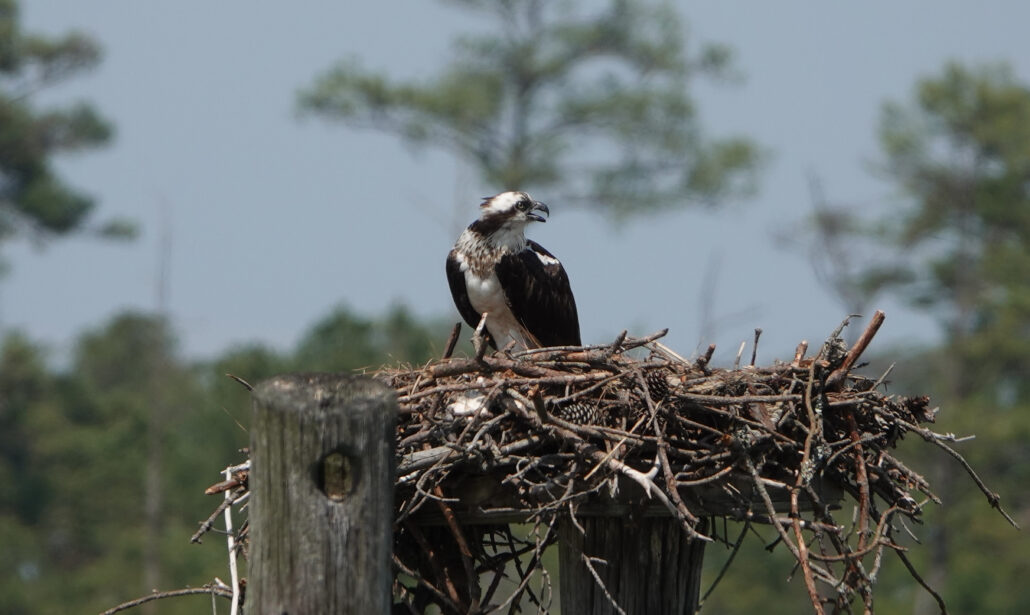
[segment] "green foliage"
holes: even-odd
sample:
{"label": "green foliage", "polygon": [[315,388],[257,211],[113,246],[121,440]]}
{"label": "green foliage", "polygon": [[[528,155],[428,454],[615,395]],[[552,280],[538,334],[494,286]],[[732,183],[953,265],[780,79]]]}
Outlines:
{"label": "green foliage", "polygon": [[373,319],[357,315],[344,307],[339,307],[314,325],[299,343],[294,360],[294,366],[301,370],[338,371],[377,367],[385,362],[396,363],[416,363],[424,361],[434,355],[437,348],[441,351],[449,326],[441,321],[426,323],[417,322],[404,306],[394,306],[383,318]]}
{"label": "green foliage", "polygon": [[[277,374],[294,370],[294,364],[290,358],[262,345],[252,344],[231,349],[225,352],[212,363],[192,367],[196,378],[202,384],[207,393],[206,406],[223,414],[218,418],[211,417],[213,426],[219,427],[225,441],[236,441],[239,448],[246,446],[249,438],[244,427],[249,421],[250,402],[248,389],[229,376],[235,376],[252,385]],[[225,434],[225,428],[233,431]]]}
{"label": "green foliage", "polygon": [[[53,39],[22,32],[19,23],[18,7],[16,0],[0,0],[0,176],[0,241],[19,235],[27,235],[37,240],[81,230],[94,205],[92,199],[66,185],[54,172],[52,161],[56,155],[97,147],[108,141],[112,131],[110,125],[88,104],[78,103],[62,109],[36,110],[31,104],[33,94],[95,66],[100,61],[100,50],[96,43],[85,35],[75,32]],[[125,237],[132,226],[123,220],[108,223],[101,228],[100,235]]]}
{"label": "green foliage", "polygon": [[1030,88],[1016,80],[1005,65],[974,69],[952,64],[938,77],[920,81],[914,106],[889,104],[885,108],[880,130],[888,174],[911,200],[884,224],[885,238],[901,251],[910,282],[901,287],[914,303],[934,310],[940,317],[952,351],[961,354],[966,381],[985,386],[1013,386],[1024,400],[1030,393],[1025,375],[1030,372],[1030,253],[1030,150]]}
{"label": "green foliage", "polygon": [[0,403],[0,507],[15,520],[24,523],[35,523],[46,503],[37,487],[42,477],[33,463],[31,431],[27,424],[32,401],[50,394],[53,386],[46,371],[41,353],[24,336],[13,334],[4,340],[0,353],[0,391],[4,391]]}
{"label": "green foliage", "polygon": [[[127,313],[79,339],[70,371],[56,372],[46,366],[38,350],[20,337],[8,338],[6,358],[34,368],[2,371],[5,378],[17,378],[16,386],[0,388],[3,404],[18,407],[16,428],[23,456],[29,458],[32,472],[16,471],[17,476],[33,488],[33,498],[22,498],[21,510],[32,509],[18,529],[15,543],[35,546],[10,558],[15,584],[0,597],[0,611],[32,604],[31,612],[96,612],[122,601],[127,587],[142,589],[141,562],[146,536],[142,522],[145,487],[144,469],[150,451],[147,432],[154,407],[166,412],[162,422],[165,461],[159,480],[166,491],[160,528],[158,556],[165,566],[185,560],[192,573],[175,579],[176,585],[191,582],[193,574],[212,575],[219,572],[219,554],[184,547],[195,520],[203,518],[209,505],[200,492],[195,478],[210,473],[209,455],[228,456],[231,452],[209,437],[199,389],[174,356],[171,333],[161,318]],[[7,502],[0,504],[0,518],[9,518]]]}
{"label": "green foliage", "polygon": [[[910,438],[900,445],[913,469],[928,477],[943,500],[943,505],[928,504],[924,525],[910,529],[921,539],[918,544],[903,534],[897,535],[916,568],[943,595],[950,612],[975,614],[1020,613],[1030,608],[1030,594],[1019,590],[1030,567],[1026,538],[997,515],[957,461],[942,451],[930,451],[919,438]],[[999,407],[989,386],[977,391],[971,399],[959,400],[947,396],[946,362],[936,349],[901,359],[896,385],[900,391],[935,394],[934,401],[942,406],[937,430],[946,433],[975,434],[977,438],[954,446],[1001,497],[1001,503],[1023,526],[1030,517],[1030,497],[1024,488],[1030,478],[1030,402],[1007,408]],[[914,582],[897,557],[887,557],[877,587],[877,613],[913,613],[913,605],[924,605],[917,612],[938,612],[925,607],[932,601]]]}
{"label": "green foliage", "polygon": [[[833,240],[826,254],[872,240],[875,251],[846,255],[854,267],[835,280],[854,292],[869,280],[869,290],[894,292],[938,319],[942,337],[938,347],[916,351],[886,353],[895,368],[892,385],[900,393],[930,395],[941,410],[935,430],[943,433],[976,434],[976,439],[955,446],[991,487],[1000,493],[1002,505],[1022,524],[1030,517],[1030,500],[1024,488],[1030,478],[1030,302],[1030,108],[1030,90],[1004,65],[975,68],[949,63],[940,74],[918,82],[912,103],[886,103],[879,128],[884,160],[881,172],[897,186],[901,199],[884,218],[870,223],[851,211],[834,209],[819,232]],[[957,462],[942,452],[928,454],[923,442],[905,442],[913,468],[927,477],[944,505],[927,509],[926,526],[916,531],[924,544],[907,544],[913,563],[943,596],[952,612],[973,613],[1023,612],[1030,608],[1021,586],[1030,562],[1025,541],[991,507]],[[879,577],[877,612],[937,612],[930,598],[917,587],[897,559],[889,556]]]}
{"label": "green foliage", "polygon": [[[812,254],[821,281],[850,309],[863,312],[877,292],[893,292],[939,320],[942,341],[928,349],[893,349],[883,353],[870,373],[878,377],[893,362],[892,388],[902,394],[929,395],[941,409],[935,429],[941,433],[976,434],[976,439],[955,446],[1000,496],[1002,505],[1024,526],[1030,517],[1030,496],[1024,488],[1030,478],[1030,290],[1030,90],[1004,64],[975,68],[950,63],[938,75],[918,81],[912,102],[884,104],[879,133],[884,159],[880,172],[897,187],[900,200],[882,219],[869,220],[854,206],[829,206],[813,181]],[[919,572],[943,595],[952,613],[1025,613],[1030,598],[1018,590],[1030,564],[1026,541],[996,513],[956,461],[941,451],[929,451],[922,441],[902,443],[912,468],[928,478],[944,505],[927,507],[926,526],[914,530],[924,543],[916,544],[897,532]],[[883,613],[938,612],[930,597],[921,590],[895,556],[887,557],[877,585],[876,610]]]}
{"label": "green foliage", "polygon": [[[729,568],[720,582],[703,602],[701,612],[713,614],[762,613],[766,615],[794,615],[811,611],[803,579],[795,569],[796,561],[782,543],[778,544],[775,530],[766,526],[751,526]],[[702,596],[708,591],[732,554],[732,547],[717,543],[706,547],[701,586]],[[716,533],[731,544],[735,542],[743,528],[741,523],[716,521]]]}
{"label": "green foliage", "polygon": [[616,216],[653,211],[696,201],[710,204],[751,189],[761,154],[752,142],[738,138],[710,141],[703,138],[688,85],[699,77],[730,77],[731,52],[723,46],[703,46],[694,57],[687,54],[680,18],[670,6],[635,0],[613,0],[600,12],[582,16],[573,4],[536,1],[478,0],[451,3],[485,16],[497,26],[491,32],[457,38],[451,63],[437,75],[417,82],[400,82],[365,68],[356,60],[342,61],[299,94],[300,110],[354,126],[390,132],[411,144],[446,148],[473,165],[487,185],[509,189],[562,189],[567,197]]}
{"label": "green foliage", "polygon": [[[878,238],[872,224],[863,219],[854,206],[829,203],[822,194],[821,182],[813,176],[809,181],[813,198],[813,212],[805,219],[806,232],[798,233],[794,227],[779,233],[778,240],[785,245],[806,250],[818,282],[831,292],[842,308],[849,314],[865,314],[876,296],[885,288],[908,281],[910,275],[898,267],[896,260],[887,255],[876,245]],[[858,332],[853,328],[848,328],[849,343]]]}
{"label": "green foliage", "polygon": [[[237,450],[248,445],[249,400],[245,388],[223,375],[230,373],[255,383],[274,374],[302,369],[323,371],[348,370],[400,360],[421,362],[442,348],[448,329],[440,323],[419,321],[403,307],[395,307],[381,318],[367,318],[340,308],[310,330],[295,356],[254,345],[233,349],[209,363],[186,364],[175,353],[175,333],[164,319],[149,314],[125,313],[78,338],[68,369],[54,369],[43,349],[21,334],[11,333],[0,344],[0,536],[4,557],[0,558],[0,612],[18,615],[42,612],[97,612],[149,592],[141,573],[149,544],[155,544],[161,572],[159,590],[195,586],[227,574],[224,547],[217,535],[208,535],[203,546],[190,545],[188,539],[219,501],[202,490],[219,479],[218,470],[243,458]],[[161,447],[159,533],[149,539],[145,518],[149,461],[155,442]],[[163,601],[160,613],[193,613],[209,604],[208,598]]]}

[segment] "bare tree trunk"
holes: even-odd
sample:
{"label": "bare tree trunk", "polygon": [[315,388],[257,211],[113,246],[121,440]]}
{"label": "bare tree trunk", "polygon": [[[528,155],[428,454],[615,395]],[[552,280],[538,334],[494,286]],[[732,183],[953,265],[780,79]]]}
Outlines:
{"label": "bare tree trunk", "polygon": [[[149,408],[146,439],[147,447],[144,481],[144,524],[143,579],[145,592],[158,589],[161,584],[161,540],[163,527],[163,453],[165,418],[168,414],[168,389],[165,378],[171,367],[168,354],[169,350],[162,339],[156,364],[152,368],[148,389],[151,401]],[[161,219],[161,236],[158,248],[157,270],[155,277],[155,289],[156,309],[161,318],[162,333],[168,321],[169,281],[173,239],[169,205],[163,200],[160,204]],[[151,615],[156,613],[156,602],[148,602],[142,606],[144,614]]]}
{"label": "bare tree trunk", "polygon": [[[160,387],[156,387],[148,418],[147,433],[147,452],[144,479],[144,525],[143,578],[144,588],[147,592],[160,588],[161,580],[161,546],[163,495],[162,471],[163,465],[163,427],[164,399]],[[156,602],[149,602],[141,606],[144,613],[156,613]]]}

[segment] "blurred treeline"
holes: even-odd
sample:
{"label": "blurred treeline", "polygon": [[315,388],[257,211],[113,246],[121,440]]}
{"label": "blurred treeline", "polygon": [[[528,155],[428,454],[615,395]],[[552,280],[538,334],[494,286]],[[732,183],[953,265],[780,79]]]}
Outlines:
{"label": "blurred treeline", "polygon": [[[441,351],[451,325],[417,321],[400,306],[379,318],[365,318],[340,307],[312,327],[292,352],[279,352],[257,345],[232,349],[212,361],[189,362],[176,353],[175,332],[165,319],[153,314],[124,313],[80,336],[66,368],[53,367],[46,348],[17,332],[6,335],[0,348],[0,553],[0,614],[94,613],[148,592],[145,574],[161,589],[202,585],[217,576],[227,579],[225,544],[218,534],[206,534],[203,545],[190,545],[189,537],[220,501],[218,497],[202,495],[205,487],[220,480],[219,469],[246,458],[238,450],[248,445],[249,399],[245,388],[225,375],[231,373],[255,382],[277,373],[301,370],[336,371],[425,358]],[[208,597],[168,600],[158,605],[159,613],[193,613],[206,608]]]}
{"label": "blurred treeline", "polygon": [[[80,335],[66,362],[23,333],[9,330],[0,341],[0,614],[96,612],[154,589],[196,586],[227,575],[223,543],[211,533],[200,546],[187,540],[219,500],[201,493],[248,443],[249,396],[227,373],[253,382],[286,370],[349,371],[439,356],[452,320],[422,320],[400,305],[381,315],[356,314],[341,306],[313,325],[292,350],[276,350],[257,344],[233,348],[213,360],[193,361],[176,352],[176,325],[158,314],[122,313]],[[1030,523],[1030,209],[1030,89],[1002,65],[982,67],[950,65],[916,83],[909,101],[885,104],[878,129],[882,146],[879,174],[895,191],[879,218],[866,215],[862,208],[815,194],[815,212],[791,239],[810,252],[815,272],[845,312],[869,310],[880,297],[902,298],[940,324],[937,341],[923,348],[878,349],[871,373],[896,363],[887,387],[898,393],[929,394],[941,409],[936,430],[978,436],[957,446],[1021,525]],[[590,20],[546,13],[547,3],[466,0],[455,5],[525,20],[504,39],[463,39],[459,57],[439,77],[414,87],[345,63],[322,76],[300,96],[300,108],[325,118],[385,130],[422,145],[452,144],[490,186],[569,188],[571,197],[598,198],[598,213],[617,217],[700,201],[713,203],[751,187],[762,158],[761,149],[745,140],[703,141],[686,87],[696,76],[728,70],[730,50],[714,46],[688,61],[674,11],[620,0]],[[97,46],[80,34],[49,40],[18,31],[16,2],[0,0],[0,242],[19,235],[45,240],[73,232],[97,232],[106,238],[131,235],[131,226],[119,221],[89,227],[90,202],[53,174],[48,157],[63,151],[100,146],[110,135],[110,124],[86,104],[44,112],[32,108],[29,93],[97,63]],[[957,614],[1030,612],[1030,543],[996,514],[956,462],[931,446],[908,438],[909,461],[932,482],[945,505],[928,505],[925,526],[910,528],[923,544],[907,543],[912,561]],[[755,527],[703,612],[789,614],[807,612],[807,597],[785,551],[767,528]],[[934,613],[936,606],[889,553],[878,579],[876,605],[880,613]],[[566,183],[570,140],[584,136],[619,154]],[[205,596],[160,602],[150,612],[190,613],[209,608]],[[613,79],[594,81],[597,56],[624,61]],[[730,552],[712,545],[706,559],[706,585]],[[487,140],[501,125],[519,127],[503,139]],[[743,528],[730,523],[724,530],[731,543]],[[482,149],[485,142],[507,144],[497,151]],[[575,69],[580,62],[593,62],[584,74]]]}
{"label": "blurred treeline", "polygon": [[[439,354],[449,332],[448,322],[420,322],[399,306],[381,318],[368,318],[340,308],[312,327],[292,352],[280,352],[258,345],[234,348],[212,361],[187,361],[176,353],[174,331],[164,319],[153,314],[124,313],[79,337],[70,364],[60,369],[49,363],[47,348],[16,332],[5,336],[0,354],[0,613],[98,612],[149,590],[143,576],[147,565],[156,567],[159,589],[196,586],[227,574],[224,543],[217,534],[208,534],[200,546],[187,540],[220,499],[201,493],[224,466],[244,459],[238,450],[248,444],[249,397],[242,386],[224,375],[235,374],[252,381],[292,370],[349,370],[402,361],[418,362]],[[928,506],[927,526],[911,528],[924,545],[908,544],[911,558],[925,575],[937,564],[947,565],[946,582],[937,585],[955,613],[1020,613],[1030,606],[1030,594],[1021,585],[1030,562],[1025,538],[994,513],[957,463],[919,441],[908,442],[910,462],[938,485],[950,474],[953,484],[944,494],[944,507]],[[978,437],[960,448],[1022,524],[1030,520],[1030,502],[1025,489],[1030,473],[1030,399],[987,385],[964,399],[951,398],[942,365],[954,350],[943,345],[914,352],[900,348],[875,363],[898,362],[890,389],[931,394],[942,409],[938,429]],[[705,613],[804,613],[808,602],[800,579],[790,580],[793,560],[782,546],[771,553],[763,548],[776,542],[774,532],[758,525],[705,607]],[[883,613],[912,613],[921,591],[900,564],[889,556],[877,586],[877,611]],[[156,485],[161,497],[155,535],[147,534],[148,458],[157,453],[162,459]],[[161,601],[155,613],[193,613],[208,608],[205,596]],[[707,550],[705,584],[713,578],[730,550],[717,544]],[[717,530],[733,542],[742,528],[732,523]],[[156,411],[161,433],[156,443],[147,436]],[[945,560],[934,561],[934,543],[946,539]]]}

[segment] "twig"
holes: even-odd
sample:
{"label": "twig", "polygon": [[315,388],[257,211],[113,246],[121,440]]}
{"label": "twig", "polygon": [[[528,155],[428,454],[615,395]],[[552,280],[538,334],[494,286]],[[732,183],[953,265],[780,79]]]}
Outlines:
{"label": "twig", "polygon": [[[232,593],[231,602],[230,615],[238,615],[240,604],[240,586],[238,574],[236,555],[236,547],[235,536],[233,531],[232,510],[231,506],[233,498],[231,493],[227,492],[224,495],[224,500],[228,504],[224,509],[224,517],[227,541],[231,587]],[[231,469],[225,469],[225,474],[227,481],[232,475]]]}
{"label": "twig", "polygon": [[903,551],[899,550],[895,550],[896,555],[898,556],[910,574],[935,600],[940,610],[941,615],[947,615],[948,612],[943,598],[920,576]]}
{"label": "twig", "polygon": [[626,612],[617,603],[611,595],[597,572],[594,568],[592,562],[595,561],[607,565],[607,562],[602,559],[588,556],[584,553],[581,553],[581,558],[597,584],[598,588],[600,589],[615,611],[621,615],[626,615]]}
{"label": "twig", "polygon": [[690,365],[690,362],[667,346],[659,342],[655,342],[650,346],[656,351],[670,359],[678,362],[684,365]]}
{"label": "twig", "polygon": [[225,508],[228,508],[231,504],[230,499],[223,499],[223,500],[210,516],[205,521],[201,523],[200,528],[190,537],[190,542],[198,544],[202,542],[202,536],[213,528],[214,519],[221,515]]}
{"label": "twig", "polygon": [[857,550],[862,551],[865,547],[868,529],[869,509],[871,505],[869,481],[866,469],[866,462],[859,432],[853,410],[847,409],[846,416],[850,437],[855,450],[854,454],[855,464],[855,480],[859,488],[858,515],[858,537]]}
{"label": "twig", "polygon": [[798,505],[798,497],[800,489],[810,483],[807,474],[810,470],[813,440],[822,438],[822,430],[818,415],[814,410],[812,401],[816,362],[812,362],[809,371],[809,375],[804,398],[804,405],[808,418],[808,428],[804,442],[802,456],[797,472],[797,478],[794,486],[790,491],[790,497],[791,515],[795,537],[797,541],[798,561],[801,567],[809,597],[817,614],[822,612],[813,574],[807,546],[800,523],[800,517]]}
{"label": "twig", "polygon": [[443,360],[451,357],[457,344],[460,335],[461,327],[461,322],[459,321],[454,324],[446,344],[445,349],[442,355]]}
{"label": "twig", "polygon": [[803,359],[807,351],[808,347],[808,340],[803,340],[797,345],[794,357],[792,362],[792,366],[798,367]]}
{"label": "twig", "polygon": [[435,549],[428,542],[416,526],[409,521],[405,521],[404,526],[414,539],[427,558],[431,567],[439,580],[446,587],[446,593],[426,580],[422,575],[404,566],[395,554],[394,558],[395,564],[430,590],[452,610],[458,612],[467,612],[467,607],[463,604],[457,588],[453,583],[451,578],[440,563]]}
{"label": "twig", "polygon": [[697,366],[704,371],[707,376],[709,373],[705,368],[709,365],[716,349],[716,344],[713,343],[709,345],[704,354],[699,358],[697,362]]}
{"label": "twig", "polygon": [[885,315],[883,311],[877,310],[874,314],[863,333],[848,352],[845,357],[841,365],[828,377],[825,385],[827,389],[831,390],[835,389],[846,376],[848,372],[865,350],[885,320]]}
{"label": "twig", "polygon": [[[802,539],[799,546],[793,543],[784,529],[778,524],[772,524],[779,535],[781,541],[785,544],[801,567],[804,573],[806,586],[814,611],[818,615],[822,614],[821,604],[815,587],[812,566],[807,555],[807,547]],[[756,467],[750,457],[745,457],[745,463],[754,480],[755,485],[770,515],[775,515],[775,508]],[[792,502],[792,507],[796,507],[796,500]]]}
{"label": "twig", "polygon": [[623,343],[625,342],[628,331],[624,329],[604,352],[605,359],[609,359],[621,349]]}
{"label": "twig", "polygon": [[206,594],[231,599],[232,594],[229,590],[210,584],[202,587],[156,592],[121,604],[105,611],[100,615],[109,615],[133,608],[154,600],[191,595]]}
{"label": "twig", "polygon": [[[796,521],[788,517],[773,517],[767,514],[763,514],[750,511],[746,511],[742,515],[731,517],[750,522],[759,523],[767,525],[778,524],[785,526],[790,526]],[[797,520],[803,529],[816,532],[829,533],[839,533],[843,530],[843,526],[828,523],[824,523],[803,519]]]}
{"label": "twig", "polygon": [[840,337],[843,331],[850,323],[851,319],[861,317],[861,314],[850,314],[842,320],[840,324],[837,327],[831,334],[829,339],[831,340]]}
{"label": "twig", "polygon": [[[547,529],[543,538],[537,540],[533,551],[533,555],[522,576],[520,584],[510,596],[500,605],[493,610],[495,613],[511,603],[513,611],[517,606],[516,601],[521,595],[529,583],[532,577],[532,571],[536,569],[542,559],[543,551],[554,540],[554,526],[558,517],[553,517],[547,525]],[[539,523],[534,526],[534,532],[538,532],[539,527]]]}
{"label": "twig", "polygon": [[732,548],[730,555],[709,587],[698,602],[697,608],[695,614],[700,612],[704,603],[718,585],[734,560],[741,547],[744,539],[751,526],[749,522],[746,521],[742,530]]}
{"label": "twig", "polygon": [[[400,571],[416,580],[416,582],[424,587],[445,603],[451,609],[458,610],[457,604],[447,595],[434,585],[430,583],[421,575],[416,571],[404,565],[403,561],[398,558],[395,553],[392,558],[394,564]],[[435,559],[430,558],[431,562],[435,563]]]}
{"label": "twig", "polygon": [[883,373],[873,384],[870,388],[870,391],[875,391],[879,389],[896,366],[896,363],[892,363]]}
{"label": "twig", "polygon": [[433,495],[437,497],[437,503],[458,546],[466,576],[466,580],[469,585],[468,608],[469,612],[475,612],[479,610],[480,589],[478,576],[472,563],[472,553],[454,513],[445,501],[441,486],[437,483],[433,490]]}
{"label": "twig", "polygon": [[485,312],[481,316],[480,321],[474,331],[472,338],[473,345],[475,349],[475,362],[481,362],[489,345],[484,334],[489,313]]}
{"label": "twig", "polygon": [[750,362],[750,366],[754,367],[756,362],[757,352],[759,339],[763,331],[761,328],[755,328],[754,333],[754,338],[753,349]]}
{"label": "twig", "polygon": [[1000,495],[990,490],[977,473],[961,454],[945,444],[941,439],[935,437],[931,441],[946,452],[960,463],[968,474],[974,481],[985,496],[992,508],[996,509],[1015,529],[1021,529],[1015,520],[1000,506]]}
{"label": "twig", "polygon": [[[604,464],[608,459],[616,454],[629,438],[628,434],[610,448],[608,452],[602,460],[597,462],[591,470],[584,476],[584,480],[589,480]],[[632,434],[641,424],[647,417],[642,415],[628,432]]]}
{"label": "twig", "polygon": [[249,391],[253,391],[253,386],[249,384],[246,380],[235,375],[230,373],[226,373],[225,375],[245,387]]}
{"label": "twig", "polygon": [[1016,529],[1021,529],[1015,521],[1000,505],[1000,495],[989,489],[986,484],[962,455],[944,443],[945,440],[959,440],[953,436],[944,436],[899,418],[894,418],[898,423],[917,433],[925,440],[941,448],[960,463],[987,499],[990,505],[994,508]]}
{"label": "twig", "polygon": [[[512,354],[513,358],[535,358],[563,356],[570,353],[598,351],[604,351],[612,345],[610,344],[587,346],[555,346],[522,350]],[[627,337],[621,345],[622,350],[629,350],[650,344],[668,334],[667,328],[641,338]]]}
{"label": "twig", "polygon": [[743,395],[730,397],[728,396],[695,394],[691,393],[678,393],[675,397],[685,400],[707,405],[716,406],[735,406],[743,404],[756,403],[794,402],[801,401],[802,397],[800,394],[756,395]]}
{"label": "twig", "polygon": [[635,374],[652,419],[651,423],[658,443],[657,454],[655,460],[655,468],[660,467],[663,472],[663,477],[670,497],[677,509],[682,526],[692,539],[711,540],[710,538],[699,533],[695,527],[698,523],[697,517],[691,513],[682,500],[668,457],[667,448],[663,432],[658,423],[658,410],[652,398],[642,371],[638,369]]}
{"label": "twig", "polygon": [[746,346],[746,341],[742,341],[738,349],[734,363],[734,369],[739,369],[740,364],[744,350]]}

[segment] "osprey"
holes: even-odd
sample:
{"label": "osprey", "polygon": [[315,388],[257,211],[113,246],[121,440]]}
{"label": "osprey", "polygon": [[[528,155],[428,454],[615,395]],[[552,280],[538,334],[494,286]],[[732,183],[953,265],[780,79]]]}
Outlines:
{"label": "osprey", "polygon": [[549,214],[549,208],[523,192],[505,192],[483,200],[480,217],[463,231],[446,260],[447,276],[454,301],[461,316],[473,328],[477,327],[485,313],[489,340],[496,349],[514,341],[523,348],[581,345],[577,310],[568,277],[560,261],[540,245],[524,237],[524,229],[531,221],[545,222],[540,213]]}

